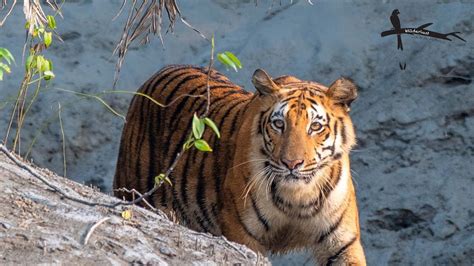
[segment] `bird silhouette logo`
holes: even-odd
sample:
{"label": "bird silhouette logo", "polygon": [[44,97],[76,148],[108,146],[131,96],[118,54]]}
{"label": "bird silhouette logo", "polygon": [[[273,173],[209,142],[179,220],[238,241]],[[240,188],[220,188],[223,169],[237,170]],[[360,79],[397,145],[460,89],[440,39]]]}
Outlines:
{"label": "bird silhouette logo", "polygon": [[392,35],[397,35],[397,49],[403,50],[403,45],[401,35],[403,34],[416,35],[420,35],[425,37],[429,37],[437,39],[452,41],[449,37],[450,36],[454,37],[466,42],[464,39],[459,36],[460,32],[441,33],[425,29],[434,23],[427,23],[415,28],[411,27],[403,28],[401,26],[400,19],[399,17],[400,13],[398,9],[394,9],[390,16],[390,20],[393,27],[391,30],[381,32],[381,37]]}
{"label": "bird silhouette logo", "polygon": [[401,36],[401,27],[400,20],[398,16],[400,13],[398,9],[394,9],[390,17],[390,20],[394,28],[394,29],[397,33],[397,49],[403,50],[403,46]]}
{"label": "bird silhouette logo", "polygon": [[[459,36],[461,32],[457,32],[443,33],[433,31],[426,29],[434,23],[427,23],[423,24],[416,28],[410,27],[402,28],[399,15],[400,15],[400,11],[398,9],[394,9],[390,16],[390,21],[393,27],[392,29],[385,31],[381,32],[381,37],[393,35],[397,35],[397,49],[404,51],[403,50],[402,35],[405,34],[414,35],[418,35],[438,39],[452,41],[449,37],[454,37],[465,42],[467,41]],[[400,70],[406,70],[406,63],[401,64],[403,63],[399,63]]]}

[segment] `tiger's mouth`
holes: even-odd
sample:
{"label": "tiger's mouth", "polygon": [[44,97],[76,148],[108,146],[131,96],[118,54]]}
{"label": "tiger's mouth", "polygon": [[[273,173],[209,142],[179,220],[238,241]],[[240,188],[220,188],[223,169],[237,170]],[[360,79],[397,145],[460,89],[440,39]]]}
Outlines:
{"label": "tiger's mouth", "polygon": [[310,182],[316,174],[317,172],[317,168],[307,169],[296,169],[290,170],[279,165],[271,161],[270,165],[270,169],[271,173],[275,175],[275,180],[273,181],[281,182],[285,182],[294,183],[299,182],[310,183]]}
{"label": "tiger's mouth", "polygon": [[314,175],[304,175],[297,173],[291,173],[287,175],[282,177],[283,180],[287,182],[297,182],[302,181],[306,183],[309,183],[311,180],[313,176]]}

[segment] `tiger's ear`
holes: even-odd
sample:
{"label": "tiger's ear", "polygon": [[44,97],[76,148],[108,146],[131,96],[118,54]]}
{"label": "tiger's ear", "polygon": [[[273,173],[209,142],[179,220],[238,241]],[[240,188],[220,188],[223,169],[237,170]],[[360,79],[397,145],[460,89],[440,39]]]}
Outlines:
{"label": "tiger's ear", "polygon": [[349,109],[351,103],[356,99],[358,95],[356,86],[353,81],[347,78],[342,77],[335,81],[330,85],[328,89],[327,94],[332,100],[338,104],[341,104],[345,106]]}
{"label": "tiger's ear", "polygon": [[279,87],[265,71],[261,69],[257,69],[254,73],[252,78],[252,82],[257,90],[263,95],[267,95],[277,91],[280,89]]}

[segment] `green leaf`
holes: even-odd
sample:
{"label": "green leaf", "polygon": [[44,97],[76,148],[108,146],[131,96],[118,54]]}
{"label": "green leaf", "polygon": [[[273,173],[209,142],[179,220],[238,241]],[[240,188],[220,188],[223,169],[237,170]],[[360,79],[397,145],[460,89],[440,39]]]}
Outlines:
{"label": "green leaf", "polygon": [[0,81],[4,80],[3,79],[3,72],[4,71],[0,70]]}
{"label": "green leaf", "polygon": [[205,128],[205,126],[204,122],[200,119],[198,117],[196,113],[195,113],[193,118],[192,127],[193,134],[195,139],[201,139]]}
{"label": "green leaf", "polygon": [[225,54],[221,53],[219,53],[217,57],[220,62],[226,66],[232,68],[237,72],[238,71],[236,66],[234,62]]}
{"label": "green leaf", "polygon": [[214,122],[209,118],[207,118],[207,117],[203,119],[205,124],[208,126],[214,131],[218,138],[220,138],[220,136],[221,136],[218,128]]}
{"label": "green leaf", "polygon": [[29,55],[26,60],[25,63],[25,67],[26,71],[29,71],[32,67],[32,65],[34,57],[33,55]]}
{"label": "green leaf", "polygon": [[212,152],[212,150],[211,148],[205,140],[199,139],[194,142],[194,145],[198,150],[206,152]]}
{"label": "green leaf", "polygon": [[155,177],[155,185],[160,185],[161,182],[164,181],[170,184],[171,186],[172,184],[171,180],[167,177],[166,178],[165,174],[162,173],[160,174],[159,175]]}
{"label": "green leaf", "polygon": [[0,62],[0,68],[3,68],[4,71],[8,73],[12,73],[11,72],[10,68],[7,64]]}
{"label": "green leaf", "polygon": [[164,178],[165,178],[165,175],[163,173],[159,174],[159,175],[155,177],[155,185],[159,185]]}
{"label": "green leaf", "polygon": [[48,70],[46,71],[44,71],[44,78],[45,80],[49,80],[56,77],[55,76],[55,75],[52,71]]}
{"label": "green leaf", "polygon": [[48,24],[49,28],[54,29],[56,28],[56,22],[54,16],[49,15],[47,16]]}
{"label": "green leaf", "polygon": [[191,137],[187,139],[187,140],[183,145],[183,150],[187,150],[192,146],[192,142],[195,140]]}
{"label": "green leaf", "polygon": [[47,48],[51,45],[52,41],[52,32],[45,32],[44,35],[44,44],[45,44]]}
{"label": "green leaf", "polygon": [[36,69],[37,69],[41,71],[42,67],[43,67],[44,57],[39,55],[40,56],[36,56]]}
{"label": "green leaf", "polygon": [[52,71],[53,69],[53,65],[52,60],[47,59],[47,63],[49,64],[49,70]]}
{"label": "green leaf", "polygon": [[228,51],[226,51],[225,54],[240,70],[242,67],[242,65],[240,61],[232,52]]}
{"label": "green leaf", "polygon": [[14,58],[8,49],[4,48],[0,48],[0,58],[5,58],[5,60],[9,63],[7,64],[11,64],[12,61],[15,62]]}

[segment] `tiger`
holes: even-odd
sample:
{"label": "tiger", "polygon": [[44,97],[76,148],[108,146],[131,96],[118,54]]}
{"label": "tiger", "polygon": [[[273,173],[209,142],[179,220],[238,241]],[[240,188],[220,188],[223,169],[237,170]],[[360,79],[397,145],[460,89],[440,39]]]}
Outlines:
{"label": "tiger", "polygon": [[[349,114],[351,104],[357,97],[357,86],[348,78],[339,78],[328,87],[316,82],[301,80],[291,75],[273,78],[262,69],[257,69],[252,76],[255,93],[248,92],[214,69],[187,65],[170,65],[160,70],[142,85],[131,101],[122,135],[113,186],[117,197],[130,200],[132,196],[119,188],[134,189],[142,194],[156,186],[154,177],[173,167],[169,176],[172,185],[163,184],[146,199],[150,204],[175,217],[178,222],[194,230],[224,237],[263,254],[284,254],[292,251],[309,250],[318,265],[366,265],[362,246],[355,190],[351,175],[349,154],[356,141],[354,127]],[[203,137],[212,148],[213,152],[203,152],[193,148],[181,154],[181,159],[175,162],[190,134],[194,114],[208,117],[216,123],[221,135],[221,139],[211,130],[205,129]],[[167,106],[162,108],[143,94]]]}

